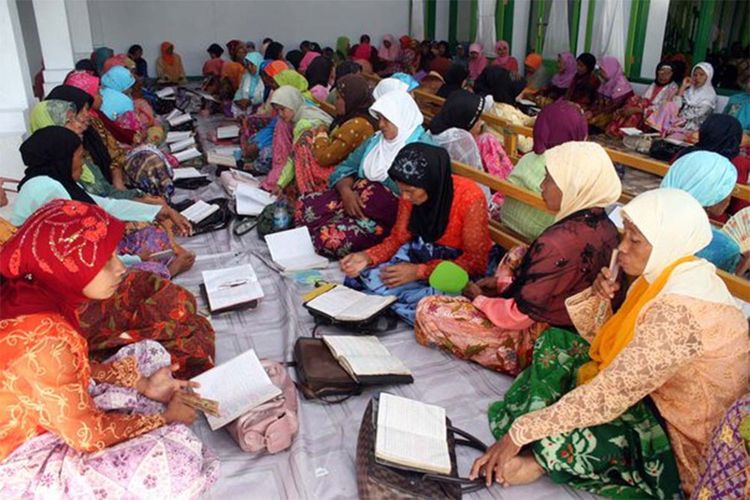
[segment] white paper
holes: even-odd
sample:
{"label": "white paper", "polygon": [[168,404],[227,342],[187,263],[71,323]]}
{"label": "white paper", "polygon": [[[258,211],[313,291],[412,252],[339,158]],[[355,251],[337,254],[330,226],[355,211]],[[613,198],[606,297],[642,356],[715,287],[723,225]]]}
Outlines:
{"label": "white paper", "polygon": [[219,102],[214,96],[204,91],[198,90],[193,91],[202,98],[211,101],[215,102]]}
{"label": "white paper", "polygon": [[237,214],[244,215],[255,216],[259,215],[266,206],[275,203],[276,197],[269,193],[259,188],[253,186],[248,183],[239,180],[235,192]]}
{"label": "white paper", "polygon": [[323,339],[335,357],[346,370],[354,377],[384,375],[411,375],[410,371],[399,358],[393,356],[377,337],[371,336],[338,336],[324,335]]}
{"label": "white paper", "polygon": [[195,141],[193,137],[190,137],[183,140],[176,142],[170,143],[170,151],[173,153],[183,150],[195,145]]}
{"label": "white paper", "polygon": [[536,106],[536,103],[532,101],[525,99],[516,99],[518,103],[519,103],[526,106]]}
{"label": "white paper", "polygon": [[451,466],[447,440],[446,415],[444,408],[382,392],[379,399],[375,449],[376,458],[416,469],[450,474]]}
{"label": "white paper", "polygon": [[214,151],[208,151],[206,155],[206,161],[208,164],[212,164],[220,166],[226,166],[231,168],[237,166],[237,162],[233,155],[231,156],[219,154]]}
{"label": "white paper", "polygon": [[199,171],[193,167],[181,167],[173,169],[173,180],[186,179],[193,178],[206,177]]}
{"label": "white paper", "polygon": [[217,205],[207,203],[202,200],[199,200],[192,205],[181,212],[181,214],[193,223],[197,224],[221,208]]}
{"label": "white paper", "polygon": [[216,130],[217,139],[224,139],[235,138],[239,136],[240,128],[238,125],[229,125],[227,126],[218,127]]}
{"label": "white paper", "polygon": [[156,90],[156,95],[160,98],[166,98],[171,96],[175,94],[175,87],[166,87],[157,91]]}
{"label": "white paper", "polygon": [[172,155],[181,163],[189,160],[195,158],[202,156],[202,154],[194,147],[193,147],[180,151]]}
{"label": "white paper", "polygon": [[280,395],[282,391],[273,384],[261,364],[254,350],[251,349],[227,362],[205,372],[192,379],[201,385],[196,391],[202,397],[219,402],[219,410],[221,417],[206,416],[212,430],[218,429],[229,423],[248,411]]}
{"label": "white paper", "polygon": [[267,235],[266,240],[272,259],[286,271],[296,271],[315,268],[322,268],[327,267],[329,261],[325,258],[316,254],[314,249],[309,231],[305,225],[301,227]]}
{"label": "white paper", "polygon": [[169,144],[185,140],[189,138],[193,137],[193,132],[189,131],[171,131],[167,133],[165,140],[166,143]]}
{"label": "white paper", "polygon": [[178,116],[168,120],[168,123],[172,126],[177,126],[190,121],[192,120],[192,116],[188,113],[186,114],[182,114]]}
{"label": "white paper", "polygon": [[622,209],[624,205],[616,205],[608,214],[609,218],[616,227],[620,230],[624,230],[624,224],[622,215],[623,215]]}
{"label": "white paper", "polygon": [[250,264],[246,264],[228,268],[205,271],[202,274],[211,311],[216,311],[262,298],[264,294],[254,270]]}
{"label": "white paper", "polygon": [[169,121],[183,114],[181,110],[177,108],[173,108],[165,117],[165,120]]}
{"label": "white paper", "polygon": [[641,135],[644,133],[642,131],[636,128],[630,127],[624,127],[620,128],[621,133],[622,131],[625,135],[630,136],[636,136]]}
{"label": "white paper", "polygon": [[357,321],[367,319],[397,300],[395,296],[389,296],[369,295],[342,285],[338,285],[332,289],[307,302],[307,306],[318,311],[341,321]]}

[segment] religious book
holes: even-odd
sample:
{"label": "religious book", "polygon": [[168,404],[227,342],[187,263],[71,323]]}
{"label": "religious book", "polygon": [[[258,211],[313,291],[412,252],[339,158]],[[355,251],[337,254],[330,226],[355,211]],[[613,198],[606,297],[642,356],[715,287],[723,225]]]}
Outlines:
{"label": "religious book", "polygon": [[265,239],[269,249],[273,261],[277,264],[286,272],[297,271],[316,268],[323,268],[327,267],[329,262],[326,258],[316,254],[313,246],[311,237],[307,225],[297,228],[266,235]]}
{"label": "religious book", "polygon": [[189,131],[171,131],[166,134],[165,141],[168,144],[183,141],[189,138],[193,137],[193,132]]}
{"label": "religious book", "polygon": [[189,137],[185,139],[175,142],[174,142],[169,145],[170,151],[173,155],[175,153],[196,145],[194,137]]}
{"label": "religious book", "polygon": [[181,112],[178,114],[170,118],[167,118],[169,125],[175,127],[188,122],[192,121],[192,116],[188,113],[182,114]]}
{"label": "religious book", "polygon": [[210,311],[215,314],[222,312],[256,306],[258,300],[264,297],[264,293],[254,270],[250,264],[206,271],[202,272],[205,292]]}
{"label": "religious book", "polygon": [[198,200],[190,206],[180,212],[185,217],[191,222],[195,224],[199,223],[220,209],[218,205],[206,203],[202,200]]}
{"label": "religious book", "polygon": [[236,210],[239,215],[258,216],[266,206],[270,205],[276,202],[276,197],[268,192],[244,182],[237,182],[234,194],[236,201]]}
{"label": "religious book", "polygon": [[354,380],[360,383],[369,385],[377,384],[413,383],[413,377],[411,372],[400,359],[392,355],[376,336],[341,336],[323,335],[323,340],[331,352],[333,356]]}
{"label": "religious book", "polygon": [[236,138],[239,137],[240,127],[237,125],[228,125],[226,126],[218,127],[216,130],[216,135],[219,140]]}
{"label": "religious book", "polygon": [[228,147],[220,147],[206,152],[206,163],[233,168],[237,166],[237,160],[234,155],[234,152],[240,148]]}
{"label": "religious book", "polygon": [[173,180],[197,178],[207,177],[194,167],[180,167],[173,170]]}
{"label": "religious book", "polygon": [[447,438],[446,413],[444,408],[386,393],[380,393],[377,411],[377,424],[375,446],[375,460],[402,467],[424,472],[449,475],[452,469]]}
{"label": "religious book", "polygon": [[206,415],[211,430],[216,430],[231,422],[250,410],[282,394],[281,390],[272,383],[254,350],[251,349],[225,363],[219,365],[195,377],[191,380],[199,383],[200,387],[196,389],[200,396],[207,399],[217,401],[220,417]]}
{"label": "religious book", "polygon": [[158,97],[162,99],[174,99],[175,91],[176,93],[176,88],[174,87],[165,87],[155,92]]}
{"label": "religious book", "polygon": [[180,163],[202,156],[201,152],[195,147],[188,147],[190,148],[178,152],[173,154],[174,158]]}
{"label": "religious book", "polygon": [[342,285],[336,285],[328,290],[303,304],[309,310],[337,322],[355,322],[368,320],[383,312],[397,300],[396,296],[391,295],[383,296],[366,294]]}

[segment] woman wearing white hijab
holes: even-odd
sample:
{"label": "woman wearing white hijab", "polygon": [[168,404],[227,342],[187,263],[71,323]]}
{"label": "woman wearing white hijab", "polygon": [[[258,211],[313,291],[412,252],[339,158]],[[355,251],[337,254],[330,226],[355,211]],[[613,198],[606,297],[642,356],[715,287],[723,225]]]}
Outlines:
{"label": "woman wearing white hijab", "polygon": [[334,258],[340,258],[352,252],[366,249],[380,242],[388,233],[395,222],[398,203],[398,189],[394,181],[388,177],[388,171],[399,151],[407,144],[415,142],[433,143],[422,126],[423,116],[413,98],[403,89],[389,92],[380,97],[370,108],[370,113],[379,120],[379,130],[338,165],[328,179],[329,191],[303,197],[301,210],[297,213],[297,223],[308,226],[318,253]]}
{"label": "woman wearing white hijab", "polygon": [[645,497],[674,498],[681,490],[689,497],[696,487],[701,459],[712,432],[731,403],[748,390],[750,377],[750,343],[747,320],[720,278],[716,275],[714,266],[693,256],[712,240],[708,217],[698,202],[686,192],[675,189],[660,189],[640,194],[623,208],[625,231],[617,260],[623,272],[635,279],[620,310],[605,321],[596,318],[619,288],[605,267],[592,287],[568,305],[579,334],[552,328],[539,337],[531,366],[518,377],[502,400],[489,409],[491,429],[499,441],[474,463],[472,477],[484,472],[489,486],[494,479],[505,485],[531,482],[546,473],[555,481],[609,497]]}
{"label": "woman wearing white hijab", "polygon": [[409,91],[409,86],[404,82],[395,78],[385,78],[379,81],[373,90],[373,97],[376,101],[387,93],[396,90],[407,92]]}

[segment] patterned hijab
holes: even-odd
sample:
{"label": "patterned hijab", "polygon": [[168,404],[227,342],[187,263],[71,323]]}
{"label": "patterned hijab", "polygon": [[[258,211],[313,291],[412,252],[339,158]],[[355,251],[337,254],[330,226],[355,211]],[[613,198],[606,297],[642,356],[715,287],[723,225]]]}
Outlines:
{"label": "patterned hijab", "polygon": [[83,291],[110,259],[124,233],[124,223],[108,214],[98,206],[77,201],[57,199],[44,205],[28,218],[13,237],[5,244],[0,252],[0,273],[6,280],[0,286],[0,301],[3,305],[0,315],[2,319],[14,318],[21,315],[47,312],[60,314],[74,327],[79,326],[76,309],[87,300]]}
{"label": "patterned hijab", "polygon": [[35,105],[30,115],[30,131],[32,134],[36,131],[43,128],[51,126],[59,126],[64,127],[68,120],[68,113],[72,111],[74,113],[76,112],[74,104],[66,101],[53,99],[40,102]]}

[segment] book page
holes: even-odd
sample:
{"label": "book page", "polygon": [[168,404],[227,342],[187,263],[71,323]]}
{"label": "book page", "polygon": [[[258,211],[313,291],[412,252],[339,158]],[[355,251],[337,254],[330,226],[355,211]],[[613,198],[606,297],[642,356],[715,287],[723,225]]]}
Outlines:
{"label": "book page", "polygon": [[348,355],[343,358],[342,365],[358,381],[360,377],[371,376],[394,375],[402,375],[406,376],[412,374],[408,367],[398,358],[390,354],[386,356],[358,356]]}
{"label": "book page", "polygon": [[272,259],[287,271],[303,270],[318,267],[325,267],[329,264],[327,259],[316,254],[314,249],[309,231],[306,226],[267,235],[266,240]]}
{"label": "book page", "polygon": [[192,147],[174,154],[172,155],[181,163],[187,161],[194,158],[202,156],[202,154],[194,147]]}
{"label": "book page", "polygon": [[175,93],[175,87],[165,87],[155,92],[158,97],[163,99],[174,95]]}
{"label": "book page", "polygon": [[173,169],[173,179],[175,180],[193,178],[206,177],[199,171],[193,167],[181,167]]}
{"label": "book page", "polygon": [[252,186],[244,182],[238,182],[235,193],[237,214],[255,216],[259,215],[266,206],[275,203],[276,197],[261,189]]}
{"label": "book page", "polygon": [[246,303],[263,297],[264,294],[254,270],[250,264],[208,271],[203,271],[202,275],[208,298],[210,310],[215,311]]}
{"label": "book page", "polygon": [[251,349],[227,362],[205,372],[191,379],[201,384],[196,390],[201,397],[218,401],[221,418],[205,415],[212,430],[219,429],[253,408],[280,395],[282,391],[271,383],[254,350]]}
{"label": "book page", "polygon": [[325,335],[321,337],[332,351],[333,355],[337,358],[341,356],[350,357],[360,356],[359,357],[367,356],[374,357],[391,356],[388,350],[380,341],[376,336],[359,336],[337,335]]}
{"label": "book page", "polygon": [[165,142],[168,144],[185,140],[189,138],[193,137],[193,132],[187,131],[171,131],[166,134]]}
{"label": "book page", "polygon": [[191,206],[181,212],[181,214],[193,223],[199,223],[210,215],[219,210],[220,206],[206,203],[202,200],[198,200]]}
{"label": "book page", "polygon": [[239,136],[240,129],[238,125],[229,125],[225,126],[219,127],[216,130],[216,135],[218,139],[222,139],[235,138]]}
{"label": "book page", "polygon": [[166,121],[172,126],[177,126],[187,122],[192,121],[192,117],[189,113],[187,114],[182,114]]}
{"label": "book page", "polygon": [[170,148],[170,152],[174,153],[195,145],[195,141],[193,137],[188,137],[186,139],[171,143],[169,146]]}
{"label": "book page", "polygon": [[356,321],[368,319],[397,300],[395,296],[387,296],[369,295],[338,284],[335,288],[308,302],[307,306],[342,321]]}
{"label": "book page", "polygon": [[447,440],[446,415],[444,408],[382,392],[379,397],[375,450],[376,458],[408,467],[445,474],[450,474],[451,466]]}

